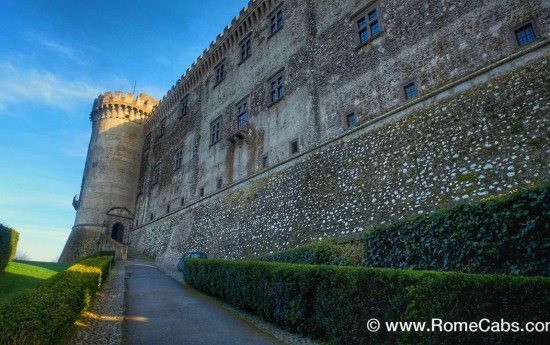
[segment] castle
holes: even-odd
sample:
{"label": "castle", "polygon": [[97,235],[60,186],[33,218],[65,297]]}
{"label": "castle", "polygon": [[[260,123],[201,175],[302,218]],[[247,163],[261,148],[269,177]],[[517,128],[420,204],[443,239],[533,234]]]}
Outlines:
{"label": "castle", "polygon": [[123,257],[128,244],[164,262],[173,263],[187,250],[206,251],[211,257],[241,258],[288,248],[329,237],[352,239],[369,227],[550,180],[550,52],[550,2],[541,0],[480,1],[352,0],[332,1],[298,0],[254,0],[231,22],[159,102],[144,94],[105,93],[95,100],[90,117],[93,128],[80,195],[72,201],[77,211],[75,224],[59,260],[67,262],[100,250],[115,250]]}

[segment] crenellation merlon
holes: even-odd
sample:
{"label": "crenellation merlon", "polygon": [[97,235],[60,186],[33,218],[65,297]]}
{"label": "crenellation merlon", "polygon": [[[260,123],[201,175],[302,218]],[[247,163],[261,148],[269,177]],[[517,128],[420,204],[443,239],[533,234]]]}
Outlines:
{"label": "crenellation merlon", "polygon": [[91,121],[94,122],[104,118],[114,118],[112,117],[127,119],[132,121],[139,120],[145,120],[150,116],[158,104],[158,102],[153,98],[145,93],[141,93],[136,97],[134,97],[133,93],[124,93],[120,91],[106,92],[95,99],[90,116]]}

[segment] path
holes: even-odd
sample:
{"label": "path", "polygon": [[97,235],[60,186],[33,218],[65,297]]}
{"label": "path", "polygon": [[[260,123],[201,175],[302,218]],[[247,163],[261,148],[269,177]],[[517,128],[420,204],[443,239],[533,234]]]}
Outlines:
{"label": "path", "polygon": [[123,324],[123,343],[127,345],[136,345],[143,344],[152,345],[189,344],[194,345],[221,344],[282,344],[279,340],[261,331],[241,318],[236,314],[217,305],[215,301],[196,292],[186,285],[182,285],[162,272],[156,267],[150,264],[136,262],[135,264],[127,263],[126,268],[126,274],[127,284],[125,320]]}

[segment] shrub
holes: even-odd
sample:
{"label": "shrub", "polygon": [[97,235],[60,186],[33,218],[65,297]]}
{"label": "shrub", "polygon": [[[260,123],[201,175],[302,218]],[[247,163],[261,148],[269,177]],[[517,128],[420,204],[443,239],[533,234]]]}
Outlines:
{"label": "shrub", "polygon": [[355,263],[359,264],[358,255],[354,255],[352,248],[349,248],[338,245],[334,239],[329,239],[305,245],[296,248],[264,255],[257,258],[257,260],[271,262],[308,264],[327,265],[351,265]]}
{"label": "shrub", "polygon": [[33,289],[25,291],[15,297],[8,303],[0,307],[0,344],[63,344],[65,340],[82,311],[89,305],[91,299],[99,288],[109,269],[112,257],[96,257],[80,261],[75,265],[45,281]]}
{"label": "shrub", "polygon": [[[484,318],[493,321],[503,320],[523,324],[530,321],[547,321],[550,317],[550,279],[541,277],[526,277],[419,271],[354,267],[285,264],[253,261],[196,260],[188,259],[185,268],[185,280],[192,286],[209,294],[220,298],[238,307],[254,312],[268,321],[290,330],[316,337],[338,344],[441,344],[504,343],[539,344],[545,339],[546,333],[423,332],[389,332],[384,329],[384,322],[397,321],[427,321],[430,328],[431,319],[438,318],[446,321],[477,322]],[[383,327],[377,332],[368,332],[366,325],[371,318],[379,319]]]}
{"label": "shrub", "polygon": [[446,210],[380,227],[366,234],[363,239],[364,254],[363,265],[371,267],[383,267],[457,271],[481,273],[495,273],[550,276],[550,185],[536,188],[526,189],[510,195],[481,202],[462,205]]}
{"label": "shrub", "polygon": [[15,255],[16,250],[19,237],[19,233],[13,229],[0,224],[0,272],[3,272],[8,263],[12,260]]}

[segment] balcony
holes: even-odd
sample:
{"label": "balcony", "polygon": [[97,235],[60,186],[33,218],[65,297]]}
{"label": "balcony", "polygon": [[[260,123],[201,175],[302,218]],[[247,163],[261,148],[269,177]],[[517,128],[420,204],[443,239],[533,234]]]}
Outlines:
{"label": "balcony", "polygon": [[72,204],[75,210],[78,210],[80,205],[80,195],[78,194],[76,194],[73,198]]}
{"label": "balcony", "polygon": [[227,128],[225,132],[226,135],[226,139],[233,142],[237,142],[240,139],[244,139],[248,134],[249,127],[248,123],[247,118],[242,118]]}

